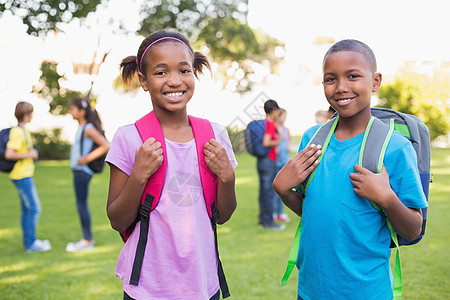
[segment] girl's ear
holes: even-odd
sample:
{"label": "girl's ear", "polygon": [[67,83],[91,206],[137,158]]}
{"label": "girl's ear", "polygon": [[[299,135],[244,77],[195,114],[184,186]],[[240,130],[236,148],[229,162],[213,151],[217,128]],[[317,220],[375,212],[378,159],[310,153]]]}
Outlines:
{"label": "girl's ear", "polygon": [[377,92],[379,89],[381,85],[382,80],[382,76],[381,73],[374,73],[373,76],[373,81],[372,92]]}
{"label": "girl's ear", "polygon": [[138,72],[138,75],[139,81],[143,90],[147,92],[149,89],[146,78],[145,77],[141,72]]}

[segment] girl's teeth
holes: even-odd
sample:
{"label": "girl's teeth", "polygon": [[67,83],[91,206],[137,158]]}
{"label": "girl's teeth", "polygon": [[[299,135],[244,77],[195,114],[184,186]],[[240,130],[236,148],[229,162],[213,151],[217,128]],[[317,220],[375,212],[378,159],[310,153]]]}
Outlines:
{"label": "girl's teeth", "polygon": [[338,102],[343,103],[345,103],[351,100],[352,99],[345,99],[343,100],[338,100]]}
{"label": "girl's teeth", "polygon": [[165,95],[168,97],[173,98],[177,98],[181,96],[182,94],[182,92],[178,92],[176,93],[169,93]]}

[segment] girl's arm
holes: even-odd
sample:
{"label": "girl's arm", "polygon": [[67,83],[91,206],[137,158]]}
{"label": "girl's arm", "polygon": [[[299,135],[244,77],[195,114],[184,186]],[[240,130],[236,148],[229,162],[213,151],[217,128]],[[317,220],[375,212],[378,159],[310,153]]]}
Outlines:
{"label": "girl's arm", "polygon": [[375,174],[356,164],[354,168],[356,173],[350,173],[351,182],[354,187],[354,190],[356,194],[378,204],[383,209],[397,233],[409,240],[413,240],[420,235],[422,228],[422,214],[420,209],[406,207],[400,200],[392,189],[389,183],[389,176],[385,167],[383,165],[381,173]]}
{"label": "girl's arm", "polygon": [[84,165],[107,153],[109,150],[109,144],[105,137],[94,127],[89,127],[85,129],[84,133],[85,137],[88,137],[92,139],[95,144],[99,145],[99,147],[85,156],[80,157],[78,161],[79,165]]}
{"label": "girl's arm", "polygon": [[321,153],[321,146],[310,145],[298,153],[292,158],[285,165],[276,176],[273,185],[275,191],[280,197],[285,205],[298,215],[302,216],[302,207],[303,201],[301,195],[293,189],[306,179],[309,174],[317,167],[318,163],[317,159]]}
{"label": "girl's arm", "polygon": [[235,189],[235,173],[227,153],[224,147],[212,138],[209,142],[205,143],[205,147],[204,151],[205,157],[205,161],[209,169],[218,177],[217,198],[217,202],[216,206],[219,213],[219,217],[218,224],[222,224],[229,220],[237,206],[237,203]]}
{"label": "girl's arm", "polygon": [[137,217],[141,201],[141,197],[148,179],[159,167],[162,163],[163,158],[161,144],[153,138],[149,138],[136,152],[136,157],[132,172],[129,176],[115,166],[110,164],[110,180],[107,204],[107,214],[111,224],[112,228],[120,232],[125,231],[134,221]]}

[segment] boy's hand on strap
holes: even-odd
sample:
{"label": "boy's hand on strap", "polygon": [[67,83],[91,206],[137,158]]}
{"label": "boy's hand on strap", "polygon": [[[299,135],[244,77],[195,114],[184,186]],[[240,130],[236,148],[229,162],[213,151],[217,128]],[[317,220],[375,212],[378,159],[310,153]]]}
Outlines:
{"label": "boy's hand on strap", "polygon": [[390,204],[389,202],[397,198],[393,190],[391,189],[389,181],[389,176],[385,167],[383,165],[381,172],[378,174],[373,173],[367,169],[359,165],[355,165],[354,168],[356,172],[349,175],[351,182],[354,187],[354,192],[358,195],[371,201],[377,203],[380,207],[385,208]]}
{"label": "boy's hand on strap", "polygon": [[205,159],[206,164],[211,171],[217,176],[220,181],[225,182],[234,181],[235,176],[233,167],[227,153],[225,148],[219,143],[216,140],[212,139],[209,142],[205,143],[205,147],[204,151]]}
{"label": "boy's hand on strap", "polygon": [[132,172],[136,174],[138,177],[146,182],[149,177],[157,170],[162,163],[163,159],[163,150],[161,147],[161,143],[156,141],[154,138],[148,138],[143,144],[143,145],[136,150],[136,154],[134,166]]}
{"label": "boy's hand on strap", "polygon": [[317,160],[321,153],[321,145],[310,145],[301,151],[289,160],[276,176],[273,185],[275,190],[280,196],[289,192],[293,188],[297,186],[306,179],[309,174],[316,168],[319,162]]}

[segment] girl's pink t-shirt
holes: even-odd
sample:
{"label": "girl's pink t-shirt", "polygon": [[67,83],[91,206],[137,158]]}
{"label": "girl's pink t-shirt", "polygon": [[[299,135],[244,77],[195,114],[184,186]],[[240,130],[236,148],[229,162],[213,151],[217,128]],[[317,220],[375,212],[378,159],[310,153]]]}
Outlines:
{"label": "girl's pink t-shirt", "polygon": [[[140,230],[140,222],[136,225],[135,229],[123,247],[118,258],[116,276],[123,280],[123,289],[131,297],[137,299],[210,299],[219,289],[214,236],[207,210],[200,178],[195,140],[184,143],[178,143],[165,139],[167,155],[167,169],[161,197],[155,209],[151,212],[149,220],[149,235],[142,267],[139,285],[135,286],[129,284],[137,244]],[[135,161],[135,152],[143,143],[134,124],[120,127],[114,137],[106,161],[114,165],[129,176],[131,172]],[[227,132],[222,126],[212,123],[215,138],[226,150],[234,169],[237,164]]]}

